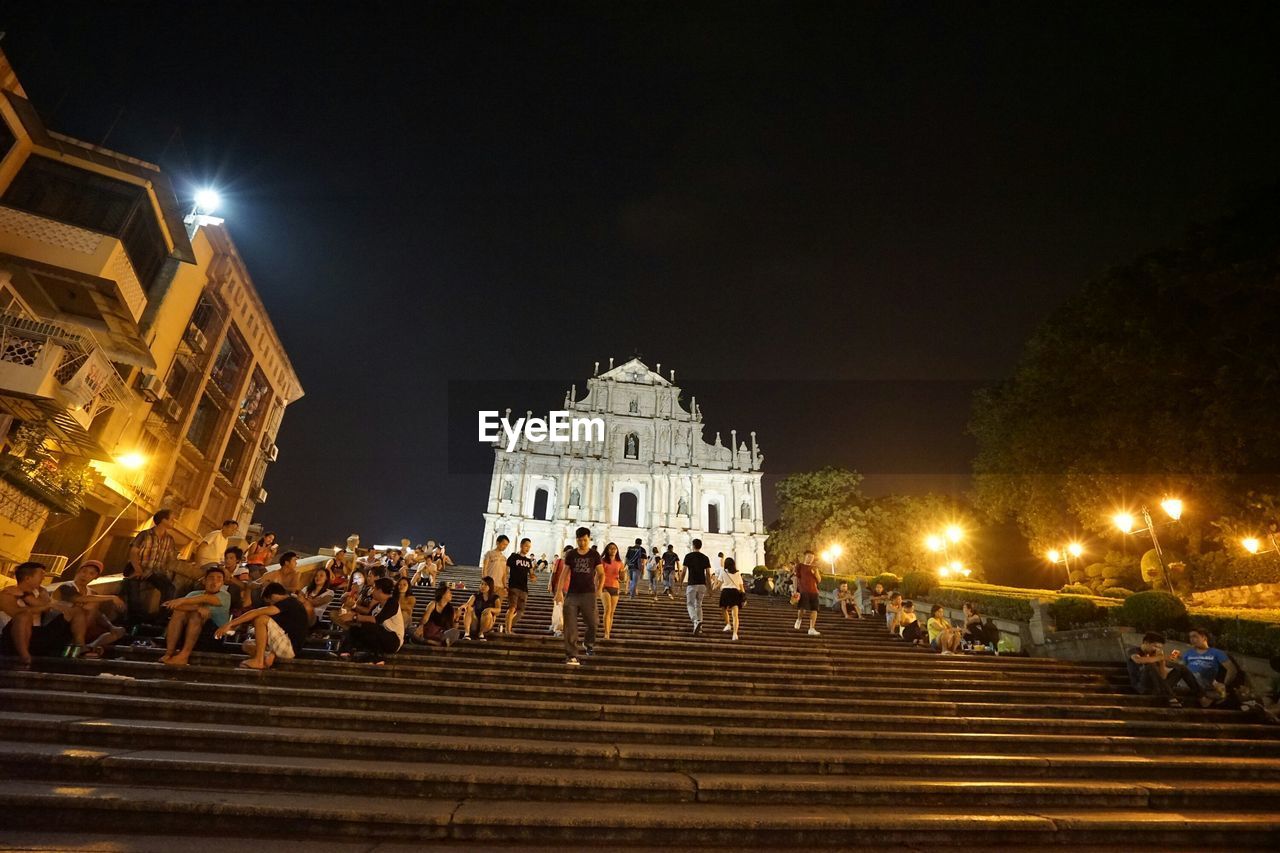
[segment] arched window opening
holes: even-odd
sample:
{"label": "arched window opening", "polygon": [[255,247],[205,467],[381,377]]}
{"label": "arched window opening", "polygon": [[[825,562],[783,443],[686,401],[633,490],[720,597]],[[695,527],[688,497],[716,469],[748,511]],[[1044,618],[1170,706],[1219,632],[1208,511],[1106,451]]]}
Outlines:
{"label": "arched window opening", "polygon": [[549,501],[549,493],[547,489],[539,488],[535,491],[533,506],[532,517],[545,520],[549,519],[548,507]]}
{"label": "arched window opening", "polygon": [[638,496],[630,492],[624,492],[619,495],[618,510],[618,525],[626,527],[638,527]]}
{"label": "arched window opening", "polygon": [[707,516],[708,520],[707,527],[707,533],[716,534],[720,533],[720,513],[718,504],[710,503],[708,505]]}

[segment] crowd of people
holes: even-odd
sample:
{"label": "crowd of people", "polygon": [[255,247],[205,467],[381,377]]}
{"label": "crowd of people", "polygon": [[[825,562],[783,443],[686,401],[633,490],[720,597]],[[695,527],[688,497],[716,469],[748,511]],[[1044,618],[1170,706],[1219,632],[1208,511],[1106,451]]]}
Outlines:
{"label": "crowd of people", "polygon": [[[490,634],[512,634],[525,615],[530,587],[544,571],[554,603],[549,631],[564,641],[565,665],[576,666],[595,653],[597,639],[611,640],[619,600],[684,596],[693,636],[703,632],[706,595],[717,590],[724,632],[739,640],[747,588],[733,558],[706,555],[698,538],[685,555],[636,539],[623,554],[615,542],[598,549],[588,528],[578,528],[574,543],[553,559],[532,556],[532,541],[525,537],[509,555],[510,539],[503,534],[481,560],[481,584],[472,592],[437,577],[452,562],[442,543],[369,550],[357,557],[341,549],[304,579],[296,552],[279,553],[275,535],[267,531],[242,548],[231,544],[239,525],[230,520],[199,542],[193,553],[206,564],[193,588],[178,595],[176,578],[164,570],[176,553],[167,509],[133,540],[118,594],[95,593],[93,584],[105,571],[101,561],[86,560],[49,589],[43,564],[24,562],[12,573],[15,583],[0,590],[0,653],[29,665],[33,657],[74,649],[79,656],[98,657],[142,623],[161,630],[165,648],[162,664],[186,666],[193,652],[228,649],[228,639],[238,637],[246,668],[263,669],[297,656],[318,631],[338,659],[382,663],[406,643],[447,646],[459,641],[485,642]],[[1132,688],[1180,707],[1186,699],[1202,707],[1250,702],[1247,683],[1228,654],[1214,647],[1208,630],[1192,629],[1189,650],[1165,652],[1165,637],[1149,632],[1126,656]],[[912,600],[878,582],[868,588],[860,578],[854,590],[840,583],[833,608],[845,619],[882,619],[891,638],[945,655],[998,651],[999,628],[971,602],[963,605],[963,619],[953,624],[942,605],[933,605],[925,621]],[[811,550],[779,582],[797,610],[794,629],[819,637],[820,573]],[[415,624],[416,593],[426,587],[431,601]],[[148,613],[149,591],[159,592],[159,614]]]}

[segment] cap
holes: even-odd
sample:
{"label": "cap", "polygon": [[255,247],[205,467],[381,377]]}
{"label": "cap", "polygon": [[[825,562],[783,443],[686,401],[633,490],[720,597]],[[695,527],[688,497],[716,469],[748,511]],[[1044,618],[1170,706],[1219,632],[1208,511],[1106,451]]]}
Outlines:
{"label": "cap", "polygon": [[97,569],[100,574],[104,571],[104,567],[103,563],[97,560],[86,560],[81,564],[81,568],[88,567],[93,567]]}

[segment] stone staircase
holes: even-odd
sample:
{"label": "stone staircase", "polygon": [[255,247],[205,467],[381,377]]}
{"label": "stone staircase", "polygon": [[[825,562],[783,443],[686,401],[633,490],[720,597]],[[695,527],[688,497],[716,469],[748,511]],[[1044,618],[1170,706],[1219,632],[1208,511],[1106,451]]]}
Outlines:
{"label": "stone staircase", "polygon": [[[385,668],[304,657],[264,674],[237,669],[234,655],[196,655],[184,671],[158,665],[159,650],[129,649],[113,660],[46,659],[34,671],[0,670],[0,843],[7,849],[214,849],[306,842],[305,850],[410,850],[429,840],[445,849],[526,848],[871,848],[889,850],[1058,847],[1105,850],[1244,850],[1280,847],[1280,733],[1227,711],[1171,710],[1128,692],[1123,667],[1007,657],[938,656],[892,641],[877,620],[851,621],[824,612],[816,639],[793,629],[794,611],[777,600],[750,597],[738,643],[720,631],[719,611],[708,606],[705,636],[692,638],[682,598],[620,602],[613,638],[577,669],[563,666],[563,645],[547,633],[551,604],[543,579],[515,636],[460,643],[450,650],[408,646]],[[443,576],[476,587],[476,569],[460,567]],[[419,612],[431,594],[420,590]]]}

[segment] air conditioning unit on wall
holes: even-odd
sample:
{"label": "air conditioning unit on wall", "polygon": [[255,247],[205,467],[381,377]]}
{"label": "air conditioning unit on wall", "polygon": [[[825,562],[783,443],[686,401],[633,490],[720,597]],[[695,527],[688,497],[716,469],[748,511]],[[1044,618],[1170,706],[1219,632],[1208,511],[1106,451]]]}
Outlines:
{"label": "air conditioning unit on wall", "polygon": [[207,348],[207,339],[204,333],[199,327],[194,324],[190,324],[186,335],[186,339],[192,350],[198,353],[203,353]]}
{"label": "air conditioning unit on wall", "polygon": [[172,398],[168,398],[161,402],[160,410],[162,414],[166,419],[176,422],[181,418],[182,410],[181,405],[178,400]]}
{"label": "air conditioning unit on wall", "polygon": [[268,494],[266,488],[259,488],[254,496],[255,502],[260,504],[266,502]]}
{"label": "air conditioning unit on wall", "polygon": [[165,388],[163,382],[159,376],[154,374],[143,374],[138,381],[138,390],[147,402],[157,403],[164,397]]}

